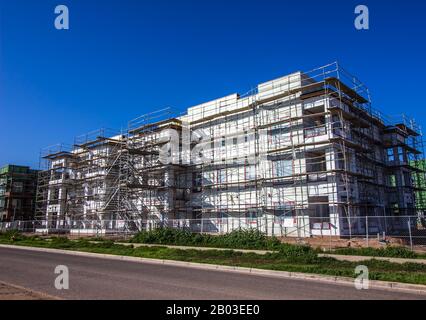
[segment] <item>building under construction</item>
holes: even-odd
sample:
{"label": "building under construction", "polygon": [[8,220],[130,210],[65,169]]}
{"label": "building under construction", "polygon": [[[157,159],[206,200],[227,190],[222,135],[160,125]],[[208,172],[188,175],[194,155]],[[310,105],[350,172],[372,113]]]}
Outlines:
{"label": "building under construction", "polygon": [[414,121],[404,117],[398,120],[389,119],[372,108],[368,89],[363,83],[340,67],[337,62],[308,72],[298,72],[260,84],[253,90],[244,95],[235,94],[189,108],[185,114],[173,114],[170,109],[160,110],[130,121],[126,131],[120,132],[101,130],[76,138],[72,146],[61,145],[44,150],[42,154],[44,169],[39,175],[37,198],[37,215],[47,229],[57,229],[64,225],[72,225],[74,230],[91,230],[94,222],[103,222],[106,229],[123,228],[141,230],[156,225],[165,225],[200,218],[206,230],[213,230],[223,218],[227,219],[227,231],[264,219],[264,232],[277,234],[284,228],[290,236],[295,229],[298,236],[321,234],[346,235],[361,227],[356,217],[371,216],[417,215],[423,210],[419,207],[426,199],[417,199],[424,194],[416,181],[425,181],[422,138],[420,130]]}
{"label": "building under construction", "polygon": [[27,221],[34,219],[35,207],[37,176],[38,171],[26,166],[11,165],[7,165],[0,168],[0,222]]}

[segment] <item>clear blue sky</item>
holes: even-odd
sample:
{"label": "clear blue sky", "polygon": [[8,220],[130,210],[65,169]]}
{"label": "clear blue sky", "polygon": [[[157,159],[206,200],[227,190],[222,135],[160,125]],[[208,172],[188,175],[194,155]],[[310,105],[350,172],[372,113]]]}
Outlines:
{"label": "clear blue sky", "polygon": [[[101,127],[124,128],[129,120],[162,106],[172,106],[180,109],[235,92],[244,93],[257,84],[297,70],[306,70],[337,60],[369,86],[373,100],[373,105],[389,114],[397,114],[402,111],[416,118],[420,124],[426,124],[426,113],[424,100],[426,65],[425,53],[426,31],[426,1],[293,1],[171,0],[167,1],[107,0],[0,0],[0,164],[12,163],[37,166],[40,148],[61,142],[72,143],[75,136]],[[370,31],[357,31],[354,27],[354,7],[359,4],[368,4],[370,11]],[[54,7],[65,3],[70,9],[70,31],[59,31],[54,28]]]}

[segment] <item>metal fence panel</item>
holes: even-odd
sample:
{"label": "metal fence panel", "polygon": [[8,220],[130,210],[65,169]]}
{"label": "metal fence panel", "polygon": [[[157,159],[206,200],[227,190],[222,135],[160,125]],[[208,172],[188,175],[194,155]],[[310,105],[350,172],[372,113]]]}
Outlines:
{"label": "metal fence panel", "polygon": [[293,238],[338,238],[363,240],[368,247],[375,240],[382,242],[399,240],[402,244],[411,245],[426,245],[426,220],[424,216],[380,216],[344,217],[335,215],[329,217],[289,216],[284,217],[268,216],[256,218],[240,218],[236,217],[222,218],[187,219],[168,219],[163,221],[153,220],[74,220],[52,221],[26,221],[0,222],[0,232],[15,230],[26,233],[43,234],[61,234],[75,236],[94,236],[98,237],[132,235],[140,231],[146,231],[164,227],[188,231],[196,233],[223,234],[238,230],[257,230],[269,236]]}

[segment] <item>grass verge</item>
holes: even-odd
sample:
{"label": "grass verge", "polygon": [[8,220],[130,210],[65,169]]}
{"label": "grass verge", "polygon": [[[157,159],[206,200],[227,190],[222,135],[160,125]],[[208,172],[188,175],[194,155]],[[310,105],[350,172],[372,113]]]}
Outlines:
{"label": "grass verge", "polygon": [[[160,228],[152,231],[144,231],[139,233],[132,238],[129,242],[136,243],[168,245],[193,246],[198,247],[210,247],[234,249],[277,250],[286,250],[289,245],[281,243],[277,237],[268,237],[257,230],[235,230],[230,233],[221,235],[198,234],[187,231],[168,228]],[[378,249],[374,248],[344,248],[331,251],[328,253],[343,255],[353,255],[375,257],[410,258],[411,259],[422,258],[426,258],[426,255],[417,254],[403,247],[387,247]],[[318,254],[323,251],[317,250]]]}
{"label": "grass verge", "polygon": [[[223,251],[215,250],[206,251],[173,249],[164,247],[143,247],[135,248],[131,246],[118,245],[111,241],[103,241],[99,243],[93,243],[86,240],[71,241],[66,238],[52,238],[48,241],[39,237],[28,237],[14,233],[0,234],[0,244],[6,244],[70,250],[97,253],[159,259],[172,260],[254,268],[272,270],[350,277],[356,277],[354,270],[359,263],[340,261],[330,258],[318,258],[316,251],[308,247],[291,245],[281,245],[280,250],[275,253],[269,253],[265,255],[260,255],[253,253],[243,253],[230,250]],[[369,276],[371,280],[391,281],[426,285],[426,265],[413,263],[399,264],[375,260],[371,260],[361,263],[369,268]]]}

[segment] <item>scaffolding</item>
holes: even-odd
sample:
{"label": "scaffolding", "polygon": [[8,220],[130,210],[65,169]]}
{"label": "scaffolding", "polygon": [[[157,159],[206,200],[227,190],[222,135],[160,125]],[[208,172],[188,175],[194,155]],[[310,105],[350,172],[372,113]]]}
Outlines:
{"label": "scaffolding", "polygon": [[128,210],[140,218],[150,221],[155,224],[163,223],[168,219],[174,219],[186,214],[187,210],[186,203],[187,192],[190,188],[187,181],[186,166],[182,163],[181,150],[182,121],[175,116],[176,112],[171,108],[166,108],[137,118],[129,122],[128,129],[127,158],[124,165],[125,171],[125,181],[127,202],[130,206]]}
{"label": "scaffolding", "polygon": [[69,213],[74,219],[91,220],[103,220],[126,219],[127,217],[123,214],[121,206],[120,199],[122,189],[119,183],[121,170],[120,161],[126,145],[126,136],[111,129],[100,129],[75,138],[73,154],[76,160],[72,179],[74,183],[73,188],[69,193],[67,208]]}
{"label": "scaffolding", "polygon": [[170,219],[211,219],[213,225],[225,220],[236,228],[242,221],[247,225],[264,224],[267,233],[287,234],[295,236],[309,236],[317,232],[349,236],[363,228],[358,217],[397,214],[412,214],[424,209],[423,188],[418,181],[424,181],[425,167],[421,130],[414,121],[405,117],[400,121],[390,120],[372,107],[368,88],[336,62],[307,72],[298,72],[261,84],[244,95],[235,94],[190,108],[186,115],[180,115],[170,108],[161,109],[130,121],[126,132],[97,131],[77,138],[71,150],[48,151],[43,157],[49,162],[48,169],[39,174],[38,212],[46,218],[52,212],[57,217],[87,220],[117,220],[133,221],[129,228],[142,229],[148,224],[163,225]]}
{"label": "scaffolding", "polygon": [[75,168],[75,157],[72,152],[72,146],[64,144],[52,145],[41,150],[40,155],[40,160],[38,178],[36,200],[36,209],[35,218],[41,220],[45,219],[50,220],[53,226],[65,219],[68,200],[67,192],[72,188],[73,183],[70,179],[71,170]]}
{"label": "scaffolding", "polygon": [[[191,131],[204,133],[208,141],[203,141],[212,160],[194,166],[199,178],[195,183],[198,189],[200,208],[194,208],[196,218],[245,218],[255,224],[265,216],[277,217],[277,224],[281,224],[283,216],[295,219],[296,229],[299,233],[308,217],[312,228],[316,216],[322,220],[326,216],[350,236],[353,229],[359,228],[350,218],[359,216],[388,214],[386,193],[388,184],[386,180],[388,162],[384,159],[381,145],[390,125],[382,118],[377,110],[373,110],[368,89],[361,82],[338,65],[334,63],[308,72],[298,73],[263,84],[244,96],[229,96],[201,106],[198,114],[192,112]],[[234,136],[247,135],[248,131],[254,132],[255,139],[244,148],[253,150],[256,157],[255,165],[248,166],[246,152],[234,152],[220,149],[227,146],[235,150],[238,142]],[[407,155],[422,155],[421,145],[403,149]],[[412,139],[420,134],[411,124],[410,130],[405,130],[406,138]],[[266,141],[259,138],[262,130],[268,131]],[[267,153],[267,161],[260,161],[259,155]],[[416,169],[415,174],[424,175],[424,169]],[[397,123],[396,127],[402,127],[402,123]]]}

